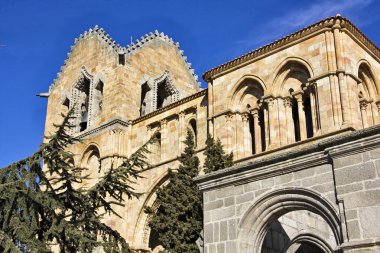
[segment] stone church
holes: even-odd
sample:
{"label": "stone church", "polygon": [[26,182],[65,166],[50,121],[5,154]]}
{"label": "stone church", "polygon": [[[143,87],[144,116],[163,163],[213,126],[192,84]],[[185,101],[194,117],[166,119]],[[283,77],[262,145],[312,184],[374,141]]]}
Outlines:
{"label": "stone church", "polygon": [[148,206],[155,208],[155,191],[167,181],[168,169],[177,167],[187,129],[194,132],[199,157],[202,161],[207,133],[221,140],[226,151],[234,153],[235,166],[195,178],[203,195],[204,207],[204,223],[203,240],[205,253],[261,253],[380,252],[380,49],[347,19],[338,15],[318,22],[296,32],[207,71],[202,76],[209,88],[202,89],[193,69],[177,43],[163,33],[156,32],[147,34],[126,47],[120,46],[102,29],[97,26],[81,35],[75,42],[57,78],[49,88],[45,134],[54,132],[53,124],[61,120],[61,114],[74,107],[76,127],[70,133],[83,141],[68,148],[75,156],[75,164],[89,169],[92,178],[83,184],[88,188],[103,174],[102,169],[119,163],[147,141],[154,133],[158,132],[159,141],[150,147],[152,152],[148,158],[153,167],[143,172],[143,177],[135,186],[137,192],[145,193],[141,198],[126,201],[125,207],[116,207],[122,218],[106,217],[106,223],[119,231],[137,252],[157,252],[161,249],[156,232],[150,230],[144,208]]}

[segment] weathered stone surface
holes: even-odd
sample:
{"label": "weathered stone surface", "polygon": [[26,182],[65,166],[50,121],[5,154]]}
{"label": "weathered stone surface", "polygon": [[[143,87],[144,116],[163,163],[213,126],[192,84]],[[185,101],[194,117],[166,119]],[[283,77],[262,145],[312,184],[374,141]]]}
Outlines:
{"label": "weathered stone surface", "polygon": [[356,166],[353,166],[347,167],[343,169],[337,169],[336,172],[336,177],[337,185],[344,185],[349,184],[355,182],[359,182],[376,177],[376,172],[374,164],[371,162],[365,162],[367,163],[360,164]]}
{"label": "weathered stone surface", "polygon": [[[152,153],[147,156],[153,167],[142,173],[143,178],[135,185],[136,191],[144,193],[139,200],[133,199],[126,202],[124,207],[117,207],[123,218],[105,217],[106,223],[120,232],[128,241],[132,248],[144,251],[150,247],[148,217],[143,208],[155,204],[155,190],[165,184],[169,167],[175,169],[178,165],[178,157],[184,149],[183,141],[189,126],[196,135],[197,154],[202,162],[207,133],[220,139],[226,151],[233,152],[238,165],[223,172],[219,172],[200,184],[203,195],[205,253],[236,252],[248,246],[250,252],[282,252],[296,234],[306,232],[324,239],[331,248],[339,248],[334,237],[341,229],[325,225],[327,217],[345,225],[349,239],[357,241],[380,237],[379,225],[375,227],[380,204],[380,154],[379,131],[373,126],[380,123],[378,96],[378,80],[380,52],[345,19],[338,16],[316,24],[302,31],[222,67],[223,71],[216,69],[206,73],[207,90],[201,91],[194,74],[178,46],[168,37],[157,32],[136,43],[125,48],[116,45],[112,39],[104,41],[105,33],[98,30],[77,40],[62,72],[50,91],[47,109],[45,133],[53,132],[53,123],[60,123],[60,112],[66,112],[77,102],[85,104],[88,121],[86,130],[72,133],[83,141],[67,148],[75,155],[75,165],[88,168],[94,180],[83,183],[84,188],[93,185],[106,168],[120,163],[142,145],[158,130],[162,136],[159,145],[149,147]],[[270,222],[272,226],[264,240],[266,248],[254,250],[254,239],[261,225],[267,229]],[[83,115],[76,109],[76,130]],[[365,250],[351,249],[346,252],[372,252],[375,247]],[[84,81],[89,85],[89,91],[80,90]],[[346,214],[346,221],[338,220],[342,211]],[[120,62],[120,54],[125,55],[125,62]]]}

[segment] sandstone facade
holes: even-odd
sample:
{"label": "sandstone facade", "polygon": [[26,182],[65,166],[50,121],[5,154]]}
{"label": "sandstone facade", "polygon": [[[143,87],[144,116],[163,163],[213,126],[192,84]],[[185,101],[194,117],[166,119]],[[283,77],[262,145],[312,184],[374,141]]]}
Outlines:
{"label": "sandstone facade", "polygon": [[157,32],[146,35],[128,47],[118,46],[101,28],[95,27],[77,39],[64,66],[49,91],[45,135],[54,131],[52,124],[60,121],[60,113],[74,107],[76,117],[72,122],[77,126],[71,133],[83,141],[69,148],[75,156],[74,163],[88,168],[92,176],[85,186],[93,184],[107,166],[116,165],[144,143],[156,132],[160,132],[160,143],[151,147],[153,153],[148,157],[153,166],[136,185],[136,190],[145,194],[141,199],[128,201],[119,211],[124,218],[108,217],[106,222],[117,229],[128,241],[133,249],[143,252],[155,252],[160,248],[155,232],[149,229],[143,207],[155,205],[155,190],[165,183],[168,169],[177,167],[177,158],[182,150],[187,127],[195,133],[198,153],[201,158],[208,132],[221,140],[226,150],[234,152],[235,166],[226,170],[198,177],[197,181],[204,196],[204,252],[379,252],[380,234],[377,217],[380,212],[380,133],[379,96],[380,50],[347,19],[337,16],[319,22],[277,41],[210,70],[203,75],[209,87],[202,90],[194,73],[178,45],[165,35]]}

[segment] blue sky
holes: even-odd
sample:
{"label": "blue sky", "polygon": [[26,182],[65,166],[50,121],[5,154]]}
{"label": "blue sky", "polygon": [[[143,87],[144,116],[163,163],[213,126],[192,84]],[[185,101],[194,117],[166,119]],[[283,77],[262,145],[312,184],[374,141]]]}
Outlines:
{"label": "blue sky", "polygon": [[0,0],[0,83],[1,87],[0,112],[0,168],[31,154],[38,148],[43,136],[46,106],[46,99],[35,97],[37,93],[46,92],[66,58],[74,39],[86,30],[97,25],[105,29],[117,42],[123,46],[147,33],[156,29],[167,34],[180,44],[196,72],[199,76],[209,69],[326,17],[339,13],[348,18],[376,44],[380,46],[380,0],[353,0],[349,1],[329,0],[302,1],[290,0],[284,1],[278,0],[252,1],[198,0],[189,1],[173,0],[124,1],[112,0],[77,0],[73,1],[39,0]]}

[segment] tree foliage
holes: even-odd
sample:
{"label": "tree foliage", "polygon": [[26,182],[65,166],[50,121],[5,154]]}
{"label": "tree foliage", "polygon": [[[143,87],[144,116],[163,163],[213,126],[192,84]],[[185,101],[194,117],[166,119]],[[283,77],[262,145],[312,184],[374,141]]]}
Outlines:
{"label": "tree foliage", "polygon": [[206,141],[206,148],[204,152],[205,158],[204,167],[204,171],[206,174],[209,173],[223,169],[229,167],[233,165],[233,153],[231,152],[230,154],[226,154],[224,150],[220,140],[215,141],[214,137],[208,136],[207,140]]}
{"label": "tree foliage", "polygon": [[152,139],[128,158],[124,160],[120,166],[105,169],[104,175],[95,185],[88,189],[77,187],[81,182],[87,178],[83,168],[74,167],[72,154],[66,151],[68,146],[79,141],[68,134],[72,117],[70,112],[68,116],[64,116],[63,124],[56,125],[56,133],[46,138],[48,141],[40,146],[39,150],[29,157],[4,168],[0,169],[0,252],[51,252],[51,246],[54,244],[59,246],[60,252],[91,252],[97,247],[103,247],[105,252],[130,252],[127,242],[118,232],[102,222],[103,215],[110,214],[118,216],[112,205],[120,205],[128,198],[138,197],[140,195],[134,191],[133,185],[136,179],[140,177],[139,172],[148,166],[145,155],[148,151],[146,146],[155,140]]}
{"label": "tree foliage", "polygon": [[158,233],[160,241],[168,252],[185,253],[200,252],[195,242],[200,236],[202,228],[202,200],[196,184],[192,179],[199,174],[200,166],[199,160],[195,153],[195,147],[194,138],[192,132],[188,129],[186,139],[184,142],[186,146],[184,151],[179,158],[180,165],[177,171],[169,170],[169,183],[156,191],[157,195],[156,203],[158,209],[147,208],[146,211],[150,216],[149,226]]}

